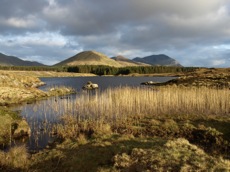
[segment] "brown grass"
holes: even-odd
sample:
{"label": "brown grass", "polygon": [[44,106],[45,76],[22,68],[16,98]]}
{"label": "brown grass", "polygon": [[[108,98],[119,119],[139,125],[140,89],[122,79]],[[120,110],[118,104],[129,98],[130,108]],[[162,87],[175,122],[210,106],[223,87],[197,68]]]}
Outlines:
{"label": "brown grass", "polygon": [[130,155],[124,153],[120,155],[116,155],[114,158],[114,166],[118,169],[122,171],[179,171],[183,172],[188,171],[226,171],[230,170],[230,162],[226,160],[219,158],[215,158],[208,155],[201,149],[194,145],[190,144],[187,140],[180,138],[176,140],[171,140],[167,142],[164,146],[157,149],[136,149],[138,148],[133,149]]}
{"label": "brown grass", "polygon": [[202,87],[203,88],[196,88],[166,87],[156,90],[149,88],[134,88],[126,87],[124,88],[109,89],[101,94],[96,94],[92,96],[87,95],[83,95],[77,99],[75,103],[76,113],[79,118],[83,118],[87,117],[93,119],[124,119],[130,116],[141,116],[150,115],[154,116],[161,115],[171,115],[173,116],[181,114],[188,115],[230,115],[230,95],[228,89],[223,89],[219,90]]}
{"label": "brown grass", "polygon": [[[194,127],[190,121],[201,120],[217,119],[220,117],[223,119],[229,119],[230,111],[230,99],[229,90],[225,89],[218,90],[214,89],[206,88],[165,87],[161,87],[158,91],[151,88],[139,88],[123,87],[125,88],[107,89],[105,92],[92,94],[83,94],[77,98],[75,102],[65,101],[57,107],[55,108],[58,112],[59,107],[64,108],[65,115],[61,117],[62,123],[58,124],[55,129],[61,138],[69,138],[74,140],[83,134],[88,138],[106,136],[112,133],[129,134],[137,136],[146,135],[150,135],[172,137],[180,133],[180,135],[189,138],[189,132],[199,130],[199,126]],[[227,132],[223,124],[223,129],[221,129],[225,134]],[[183,129],[183,125],[185,125],[185,132]],[[178,124],[179,121],[184,121],[180,124]],[[192,129],[188,126],[193,126]],[[203,132],[206,132],[206,127]]]}
{"label": "brown grass", "polygon": [[27,168],[29,164],[29,158],[28,160],[29,154],[28,156],[27,150],[25,146],[17,146],[12,148],[7,152],[4,152],[0,151],[0,170],[1,168],[4,172],[6,168],[7,169],[6,171],[10,169],[17,171],[26,171]]}
{"label": "brown grass", "polygon": [[78,73],[62,72],[46,71],[16,71],[10,70],[4,71],[6,70],[0,70],[0,75],[4,74],[8,73],[6,74],[14,75],[16,74],[20,76],[35,77],[77,77],[92,76],[96,76],[96,75],[89,73]]}

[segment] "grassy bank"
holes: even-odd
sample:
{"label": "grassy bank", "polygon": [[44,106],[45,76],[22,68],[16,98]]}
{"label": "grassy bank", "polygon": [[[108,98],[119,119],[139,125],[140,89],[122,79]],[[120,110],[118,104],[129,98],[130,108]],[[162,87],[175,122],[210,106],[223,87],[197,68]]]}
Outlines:
{"label": "grassy bank", "polygon": [[47,92],[42,91],[36,88],[37,87],[45,84],[38,79],[38,78],[30,76],[23,75],[19,73],[15,74],[8,72],[4,72],[0,74],[0,146],[3,147],[10,145],[14,138],[17,138],[23,136],[27,136],[30,134],[30,130],[29,126],[25,120],[19,117],[17,113],[10,111],[7,107],[15,104],[26,103],[31,103],[37,100],[44,99],[51,96],[55,96],[69,94],[74,92],[74,90],[70,88],[62,87],[56,88],[52,88]]}
{"label": "grassy bank", "polygon": [[43,85],[46,83],[40,82],[42,81],[38,78],[33,76],[29,76],[29,74],[33,74],[33,72],[7,71],[1,71],[0,74],[0,106],[4,106],[8,105],[17,104],[24,102],[30,103],[36,100],[43,99],[52,96],[59,95],[63,95],[72,93],[75,91],[71,88],[60,87],[58,88],[52,88],[47,92],[42,91],[36,88]]}
{"label": "grassy bank", "polygon": [[47,71],[21,71],[23,70],[19,71],[10,70],[4,71],[6,70],[0,70],[0,75],[3,74],[7,74],[5,73],[13,75],[18,74],[16,75],[35,77],[77,77],[92,76],[96,76],[96,75],[89,73],[79,73],[63,72]]}
{"label": "grassy bank", "polygon": [[[191,87],[189,86],[200,87],[206,87],[219,89],[226,88],[230,89],[230,68],[201,68],[191,72],[185,73],[185,75],[173,80],[167,82],[162,85],[173,85]],[[157,85],[161,85],[163,84],[159,84]]]}

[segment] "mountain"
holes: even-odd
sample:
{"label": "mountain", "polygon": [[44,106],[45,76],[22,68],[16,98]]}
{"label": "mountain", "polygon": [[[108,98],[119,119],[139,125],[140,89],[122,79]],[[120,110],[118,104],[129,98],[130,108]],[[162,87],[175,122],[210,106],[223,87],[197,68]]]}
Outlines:
{"label": "mountain", "polygon": [[174,59],[166,55],[162,54],[158,55],[153,55],[141,58],[139,57],[133,59],[133,61],[144,63],[152,65],[170,66],[176,66],[181,67],[182,65]]}
{"label": "mountain", "polygon": [[149,66],[149,64],[147,64],[139,62],[134,61],[127,58],[123,56],[119,56],[121,55],[110,58],[112,59],[119,63],[120,65],[125,66]]}
{"label": "mountain", "polygon": [[94,51],[84,51],[82,52],[81,52],[72,57],[69,58],[59,63],[55,64],[55,66],[67,66],[84,65],[104,65],[117,67],[121,67],[121,63],[120,65],[117,61],[111,59],[105,55],[101,53]]}
{"label": "mountain", "polygon": [[0,65],[3,66],[44,66],[46,65],[37,62],[27,61],[25,61],[17,57],[12,56],[8,56],[4,54],[0,53]]}

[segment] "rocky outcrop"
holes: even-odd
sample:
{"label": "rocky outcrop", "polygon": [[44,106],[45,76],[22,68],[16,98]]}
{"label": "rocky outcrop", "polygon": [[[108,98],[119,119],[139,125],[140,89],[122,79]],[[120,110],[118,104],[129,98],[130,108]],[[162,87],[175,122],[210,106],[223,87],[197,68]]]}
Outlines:
{"label": "rocky outcrop", "polygon": [[98,89],[99,88],[98,84],[94,83],[93,83],[90,81],[88,81],[87,84],[82,87],[83,90],[91,90]]}
{"label": "rocky outcrop", "polygon": [[159,82],[148,81],[146,82],[142,82],[141,85],[155,85]]}

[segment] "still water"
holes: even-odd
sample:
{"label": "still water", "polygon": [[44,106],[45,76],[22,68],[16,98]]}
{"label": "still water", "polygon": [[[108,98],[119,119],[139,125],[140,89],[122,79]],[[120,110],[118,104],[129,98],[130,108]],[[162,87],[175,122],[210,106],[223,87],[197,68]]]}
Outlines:
{"label": "still water", "polygon": [[174,78],[176,77],[137,77],[119,76],[115,77],[111,76],[105,76],[103,77],[98,76],[94,77],[79,77],[51,78],[41,78],[42,81],[46,83],[46,85],[39,88],[45,90],[46,90],[54,86],[66,86],[74,88],[77,91],[81,91],[82,86],[88,82],[88,81],[92,81],[93,83],[97,83],[99,86],[100,90],[103,90],[107,88],[112,88],[122,86],[132,86],[137,87],[135,86],[140,86],[140,83],[149,81],[160,82],[165,82]]}
{"label": "still water", "polygon": [[103,92],[105,89],[125,86],[138,87],[140,86],[140,83],[149,81],[160,82],[165,82],[169,80],[176,78],[174,77],[128,77],[116,76],[118,77],[109,76],[103,77],[97,76],[95,77],[75,77],[53,78],[39,78],[47,84],[39,88],[40,89],[46,91],[53,87],[62,86],[66,86],[75,89],[77,93],[73,95],[61,97],[53,97],[46,100],[38,101],[32,104],[26,104],[15,107],[14,106],[14,110],[18,110],[21,112],[21,116],[25,118],[29,124],[31,128],[31,136],[28,138],[27,145],[30,150],[39,150],[45,148],[48,144],[52,144],[52,143],[56,136],[55,135],[54,125],[59,123],[60,117],[64,114],[69,114],[74,115],[75,111],[74,104],[74,100],[78,98],[79,95],[84,94],[90,94],[90,92],[86,92],[81,89],[83,85],[90,81],[99,85],[99,92]]}

